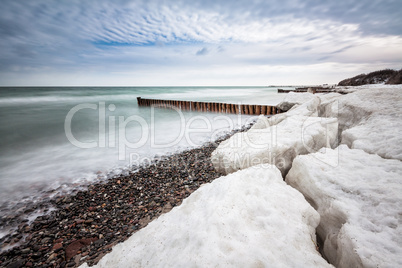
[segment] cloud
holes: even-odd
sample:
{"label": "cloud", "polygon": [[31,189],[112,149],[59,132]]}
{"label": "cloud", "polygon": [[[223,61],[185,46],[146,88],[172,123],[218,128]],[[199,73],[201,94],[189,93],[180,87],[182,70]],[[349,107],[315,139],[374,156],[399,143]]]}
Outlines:
{"label": "cloud", "polygon": [[[49,2],[45,0],[29,1],[15,0],[3,2],[0,13],[0,78],[21,76],[16,82],[23,81],[22,77],[46,76],[41,73],[63,74],[69,77],[77,77],[77,73],[92,73],[113,79],[112,71],[122,73],[144,70],[155,75],[169,67],[179,72],[189,69],[206,76],[211,65],[229,69],[255,68],[256,75],[262,76],[261,66],[286,66],[315,65],[325,63],[390,65],[402,64],[402,22],[400,1],[367,1],[329,0],[315,1],[311,0],[251,1],[196,0],[192,1],[177,0],[167,5],[164,0],[70,1]],[[208,53],[209,57],[197,57]],[[59,79],[66,82],[72,79]],[[197,68],[205,71],[197,72]]]}
{"label": "cloud", "polygon": [[208,49],[205,47],[201,49],[196,52],[197,57],[198,56],[202,56],[208,54],[209,50],[208,52]]}

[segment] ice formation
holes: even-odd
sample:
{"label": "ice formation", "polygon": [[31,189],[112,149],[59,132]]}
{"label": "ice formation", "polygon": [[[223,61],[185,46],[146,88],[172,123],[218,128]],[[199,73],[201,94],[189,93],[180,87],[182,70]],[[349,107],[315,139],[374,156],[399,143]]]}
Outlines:
{"label": "ice formation", "polygon": [[266,128],[270,126],[270,123],[267,117],[261,114],[257,119],[257,120],[254,125],[250,128],[250,130],[261,129]]}
{"label": "ice formation", "polygon": [[[309,100],[301,104],[296,104],[292,106],[292,108],[285,113],[281,113],[271,117],[267,120],[270,126],[276,125],[283,121],[283,120],[287,118],[295,115],[300,116],[305,116],[316,117],[318,116],[318,112],[319,106],[321,102],[319,97],[314,96],[310,98],[309,99]],[[304,99],[301,97],[300,102]]]}
{"label": "ice formation", "polygon": [[320,114],[323,116],[336,117],[339,121],[339,126],[341,143],[346,144],[351,148],[363,149],[367,152],[377,154],[385,158],[392,158],[402,160],[402,146],[400,146],[400,133],[402,133],[402,87],[390,86],[362,87],[353,93],[345,95],[325,104],[320,107]]}
{"label": "ice formation", "polygon": [[283,101],[278,104],[277,107],[281,109],[283,111],[287,111],[297,104],[302,104],[308,101],[313,98],[315,98],[314,94],[310,93],[302,93],[288,92],[286,96]]}
{"label": "ice formation", "polygon": [[[320,255],[316,249],[315,243],[315,229],[319,222],[319,215],[306,201],[300,192],[289,186],[284,182],[278,169],[273,166],[261,165],[243,170],[217,179],[211,183],[201,187],[170,212],[161,216],[120,244],[114,246],[113,251],[102,258],[96,267],[268,267],[332,267]],[[88,267],[85,263],[82,267]]]}
{"label": "ice formation", "polygon": [[286,118],[278,124],[267,128],[259,129],[252,129],[247,132],[237,133],[227,140],[222,142],[212,154],[211,159],[215,167],[218,171],[226,174],[255,165],[266,163],[275,164],[281,171],[284,176],[290,168],[293,160],[298,154],[305,154],[318,151],[321,147],[330,147],[336,142],[338,121],[334,118],[326,118],[299,116],[294,115]]}
{"label": "ice formation", "polygon": [[345,145],[340,145],[337,150],[325,149],[314,154],[299,156],[295,159],[286,179],[289,184],[302,192],[306,198],[321,215],[321,221],[317,230],[320,237],[324,239],[324,252],[329,261],[338,267],[402,267],[402,227],[401,223],[402,207],[402,161],[396,160],[384,159],[377,155],[369,154],[361,150],[350,149]]}

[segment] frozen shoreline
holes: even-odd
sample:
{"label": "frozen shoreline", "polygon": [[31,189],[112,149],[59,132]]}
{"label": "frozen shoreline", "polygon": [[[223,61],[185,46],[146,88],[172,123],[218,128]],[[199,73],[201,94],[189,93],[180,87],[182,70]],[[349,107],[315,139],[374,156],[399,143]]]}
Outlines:
{"label": "frozen shoreline", "polygon": [[[266,121],[268,125],[259,122],[260,127],[242,134],[238,134],[221,144],[213,154],[220,152],[221,156],[213,163],[223,171],[232,174],[216,179],[213,184],[219,186],[213,189],[202,187],[198,190],[178,208],[160,218],[125,242],[115,247],[112,252],[100,260],[99,267],[116,267],[130,263],[153,264],[159,267],[165,263],[173,263],[185,265],[206,263],[213,264],[225,263],[232,267],[246,259],[251,260],[247,264],[255,263],[256,258],[260,264],[286,265],[284,260],[272,253],[281,248],[281,242],[276,242],[276,247],[258,253],[257,248],[263,249],[264,245],[257,242],[257,246],[243,256],[238,237],[226,240],[233,253],[217,256],[207,252],[198,252],[197,237],[213,247],[215,239],[225,239],[221,236],[232,235],[238,232],[246,236],[267,231],[278,234],[264,242],[268,244],[282,235],[281,226],[276,226],[274,222],[283,220],[290,208],[282,202],[263,202],[268,196],[256,192],[252,203],[246,199],[247,193],[244,186],[234,191],[236,198],[244,200],[244,204],[231,203],[234,210],[250,212],[255,210],[254,205],[265,204],[264,208],[284,212],[263,221],[266,226],[261,229],[245,227],[243,218],[236,219],[233,226],[228,226],[209,237],[210,233],[203,228],[213,228],[231,218],[231,213],[225,212],[211,222],[207,222],[198,227],[192,223],[177,230],[169,226],[185,215],[189,208],[197,208],[189,216],[189,222],[206,216],[204,211],[224,211],[226,205],[202,201],[212,191],[230,192],[237,181],[248,182],[247,187],[267,188],[264,192],[269,193],[271,184],[259,181],[258,168],[253,165],[233,166],[235,159],[230,156],[236,146],[230,140],[247,140],[249,135],[264,137],[264,129],[293,127],[295,123],[283,123],[295,114],[306,113],[311,117],[336,118],[339,122],[339,128],[329,130],[338,137],[339,148],[335,142],[324,143],[309,153],[298,150],[295,154],[282,154],[288,160],[299,164],[283,171],[287,181],[304,195],[312,207],[320,214],[318,233],[323,241],[324,255],[330,262],[338,267],[363,266],[398,266],[401,253],[400,220],[402,201],[399,195],[402,190],[400,179],[402,175],[402,166],[400,159],[402,148],[398,141],[402,126],[394,122],[401,122],[402,106],[402,86],[361,86],[348,90],[355,92],[346,95],[334,94],[320,95],[318,104],[312,103],[303,107],[306,100],[296,105],[286,115],[278,115]],[[304,236],[299,234],[287,236],[288,251],[281,252],[288,256],[293,256],[294,246],[300,243],[302,249],[312,249],[294,261],[293,265],[309,263],[314,260],[314,240],[300,240]],[[255,163],[264,163],[263,155],[275,150],[280,154],[283,142],[279,142],[273,147],[268,146],[260,152],[254,154]],[[191,248],[188,258],[176,253],[179,248]],[[384,206],[376,217],[376,207],[383,202],[391,202],[392,206]],[[316,266],[330,266],[321,256]],[[266,174],[270,182],[276,176],[271,173],[274,166]],[[360,179],[360,186],[355,184],[353,177],[354,171]],[[347,197],[338,192],[338,184],[342,184],[342,191],[348,192]],[[169,235],[165,236],[165,232],[174,236],[178,243],[173,245]],[[242,154],[246,147],[237,152],[237,157],[249,157]],[[323,137],[312,136],[315,145]],[[303,139],[292,137],[295,143],[302,143]],[[375,173],[364,166],[376,166]],[[380,175],[385,177],[378,185],[377,180]],[[377,242],[371,242],[376,233]],[[392,187],[394,191],[386,191],[387,187]],[[307,224],[311,229],[317,226]],[[355,209],[349,210],[352,203]],[[158,233],[152,230],[165,230]],[[297,99],[297,95],[288,95]],[[333,186],[327,184],[333,180]],[[158,246],[152,244],[157,240]],[[204,261],[197,262],[198,257]],[[300,152],[305,156],[297,156]],[[369,191],[375,191],[375,196]],[[311,183],[315,187],[308,187]]]}
{"label": "frozen shoreline", "polygon": [[[0,265],[18,264],[65,265],[77,266],[85,262],[103,267],[118,267],[139,262],[161,266],[167,263],[185,266],[193,264],[203,265],[269,264],[279,266],[295,266],[300,265],[328,267],[327,259],[338,267],[383,265],[399,265],[397,257],[401,255],[400,227],[398,215],[402,202],[398,195],[401,191],[402,166],[399,157],[402,151],[401,145],[394,142],[402,131],[400,123],[402,86],[376,86],[349,88],[353,93],[343,95],[335,93],[314,95],[290,94],[287,101],[293,109],[268,119],[262,118],[246,133],[236,134],[218,147],[199,148],[178,154],[178,159],[168,157],[162,166],[153,166],[136,175],[116,177],[107,184],[97,185],[75,195],[53,201],[59,210],[35,220],[33,225],[21,224],[17,232],[27,235],[22,245],[0,255]],[[274,138],[276,133],[281,133],[274,146],[263,146],[257,151],[250,150],[252,158],[263,161],[237,166],[229,162],[222,163],[211,161],[210,156],[220,152],[223,160],[231,149],[218,149],[231,139],[241,140],[251,137],[259,143],[265,137]],[[382,209],[381,217],[366,217],[377,214],[371,207],[381,202],[386,194],[393,210]],[[286,167],[277,162],[265,162],[263,155],[272,151],[285,160]],[[366,188],[357,186],[348,177],[359,169],[361,184],[367,182]],[[325,259],[318,254],[315,231],[322,239]],[[376,233],[379,240],[372,244],[364,238],[368,231]],[[155,196],[152,189],[161,189],[170,194],[167,199],[160,200],[160,192]],[[286,136],[295,126],[307,135]],[[237,168],[220,169],[228,176],[215,172],[212,164]],[[376,166],[380,173],[365,170],[365,166]],[[372,189],[380,191],[375,200],[370,198]],[[325,173],[339,175],[343,180],[337,181]],[[382,175],[385,179],[379,185],[372,182]],[[9,242],[23,238],[18,236],[6,237]],[[339,188],[349,193],[346,197],[335,190]],[[186,165],[170,165],[181,161],[186,158]],[[347,211],[351,203],[355,204],[352,214]],[[386,259],[375,257],[376,252],[380,252]],[[339,127],[334,127],[334,118],[339,122]],[[393,191],[386,191],[391,181]],[[133,185],[133,181],[141,181],[142,185]],[[321,135],[328,124],[326,135]],[[372,248],[374,252],[366,251],[366,247]],[[306,143],[310,149],[302,150]],[[297,118],[307,123],[301,125]],[[319,181],[329,182],[320,186]],[[366,132],[376,130],[375,135]],[[199,175],[191,175],[191,169]],[[361,169],[353,168],[360,163]],[[334,203],[323,202],[334,199]],[[289,151],[289,147],[299,149]],[[351,237],[361,238],[355,241]]]}

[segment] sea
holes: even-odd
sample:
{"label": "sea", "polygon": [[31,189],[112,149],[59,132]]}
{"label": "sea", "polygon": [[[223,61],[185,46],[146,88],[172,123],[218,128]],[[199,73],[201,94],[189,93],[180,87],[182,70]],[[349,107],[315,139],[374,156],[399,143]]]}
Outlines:
{"label": "sea", "polygon": [[[278,87],[245,87],[4,87],[0,89],[0,217],[4,215],[4,211],[9,211],[24,202],[36,202],[45,196],[50,199],[53,195],[68,193],[73,189],[127,172],[158,157],[192,148],[197,147],[253,120],[256,116],[194,112],[148,107],[137,107],[137,97],[177,100],[224,102],[231,103],[277,105],[287,94],[277,94]],[[294,87],[279,87],[285,89],[294,89]]]}

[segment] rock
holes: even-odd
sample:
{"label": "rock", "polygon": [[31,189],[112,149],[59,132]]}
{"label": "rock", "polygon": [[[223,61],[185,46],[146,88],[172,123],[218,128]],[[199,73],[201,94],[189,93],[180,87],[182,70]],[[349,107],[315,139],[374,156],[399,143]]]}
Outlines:
{"label": "rock", "polygon": [[56,245],[55,243],[52,249],[53,251],[54,249],[54,251],[62,248],[63,247],[62,243],[57,243]]}
{"label": "rock", "polygon": [[74,258],[74,261],[76,265],[78,265],[80,261],[81,257],[81,254],[78,254],[80,255],[76,255]]}
{"label": "rock", "polygon": [[95,241],[94,244],[96,247],[100,247],[102,245],[104,245],[102,244],[106,241],[103,239],[99,239]]}
{"label": "rock", "polygon": [[69,260],[77,254],[77,253],[82,247],[90,245],[92,243],[98,239],[96,238],[86,238],[88,239],[84,239],[76,240],[72,242],[67,246],[65,251],[66,253],[66,260]]}
{"label": "rock", "polygon": [[57,257],[57,253],[52,253],[54,254],[51,254],[47,260],[48,262],[56,258]]}
{"label": "rock", "polygon": [[24,266],[24,261],[21,259],[17,259],[17,260],[8,265],[7,268],[19,268]]}
{"label": "rock", "polygon": [[30,248],[26,248],[21,250],[21,254],[26,254],[30,253],[31,249]]}

